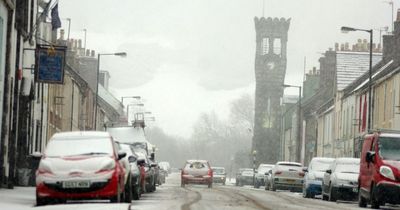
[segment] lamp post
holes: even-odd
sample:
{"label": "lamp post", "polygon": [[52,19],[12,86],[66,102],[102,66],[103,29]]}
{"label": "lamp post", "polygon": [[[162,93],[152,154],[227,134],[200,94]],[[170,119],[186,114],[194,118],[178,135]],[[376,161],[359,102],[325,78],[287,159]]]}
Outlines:
{"label": "lamp post", "polygon": [[369,69],[369,73],[368,92],[368,119],[367,130],[368,132],[371,128],[372,109],[373,108],[372,105],[372,59],[373,47],[372,49],[373,43],[373,29],[368,30],[364,29],[360,29],[349,27],[344,26],[340,28],[342,32],[345,33],[352,31],[361,31],[366,32],[370,34],[370,42]]}
{"label": "lamp post", "polygon": [[252,153],[253,157],[253,186],[255,186],[255,177],[256,163],[256,159],[257,151],[255,150],[254,149]]}
{"label": "lamp post", "polygon": [[98,97],[99,81],[100,63],[100,57],[103,56],[115,56],[126,57],[127,55],[127,53],[125,52],[119,52],[115,53],[106,53],[98,54],[97,67],[96,85],[95,103],[94,123],[94,130],[97,130],[97,111],[98,113],[97,107]]}
{"label": "lamp post", "polygon": [[297,131],[298,129],[297,136],[297,140],[296,157],[296,161],[300,162],[301,158],[302,160],[301,153],[301,148],[302,150],[304,146],[305,145],[301,144],[301,147],[299,146],[301,142],[302,144],[301,138],[301,127],[302,129],[301,122],[302,122],[301,117],[301,88],[302,90],[301,86],[290,85],[284,84],[283,87],[286,88],[292,87],[297,88],[299,89],[298,100],[298,120]]}

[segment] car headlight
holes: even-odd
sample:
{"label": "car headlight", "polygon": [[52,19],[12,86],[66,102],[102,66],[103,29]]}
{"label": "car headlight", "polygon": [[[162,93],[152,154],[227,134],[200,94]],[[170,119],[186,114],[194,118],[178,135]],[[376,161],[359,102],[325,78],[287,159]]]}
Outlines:
{"label": "car headlight", "polygon": [[43,174],[41,175],[48,174],[53,174],[53,173],[49,164],[47,163],[49,162],[44,161],[40,161],[40,162],[37,172],[39,174]]}
{"label": "car headlight", "polygon": [[383,176],[392,180],[396,180],[395,179],[393,172],[391,168],[387,166],[381,166],[379,170],[380,174]]}
{"label": "car headlight", "polygon": [[115,161],[111,159],[109,159],[96,173],[108,172],[115,169]]}

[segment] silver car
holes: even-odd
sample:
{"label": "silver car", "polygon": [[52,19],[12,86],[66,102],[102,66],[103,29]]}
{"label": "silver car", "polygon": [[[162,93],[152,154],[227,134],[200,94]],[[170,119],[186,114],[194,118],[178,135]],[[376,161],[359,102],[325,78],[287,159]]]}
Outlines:
{"label": "silver car", "polygon": [[271,179],[271,189],[272,191],[276,191],[277,189],[284,190],[296,191],[301,192],[302,190],[304,174],[305,173],[301,170],[303,169],[301,164],[296,162],[278,162],[272,170]]}

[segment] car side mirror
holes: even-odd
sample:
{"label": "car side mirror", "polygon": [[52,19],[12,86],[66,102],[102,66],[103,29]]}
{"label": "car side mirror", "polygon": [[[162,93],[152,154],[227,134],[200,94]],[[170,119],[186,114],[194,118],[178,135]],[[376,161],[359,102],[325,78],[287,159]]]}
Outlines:
{"label": "car side mirror", "polygon": [[272,169],[267,172],[270,174],[272,174]]}
{"label": "car side mirror", "polygon": [[265,175],[269,175],[269,172],[265,172],[264,176]]}
{"label": "car side mirror", "polygon": [[366,153],[366,157],[365,158],[366,162],[371,163],[372,162],[373,163],[374,162],[375,152],[373,151],[369,151]]}
{"label": "car side mirror", "polygon": [[151,162],[150,167],[157,167],[159,165],[156,163],[152,163]]}
{"label": "car side mirror", "polygon": [[33,152],[30,156],[35,159],[41,159],[43,156],[43,154],[39,152]]}
{"label": "car side mirror", "polygon": [[143,159],[138,159],[137,162],[138,165],[143,166],[145,165],[145,160]]}
{"label": "car side mirror", "polygon": [[126,157],[127,153],[126,155],[126,152],[118,152],[118,160],[120,160],[125,157]]}
{"label": "car side mirror", "polygon": [[137,160],[138,159],[134,156],[129,156],[128,159],[129,162],[132,163],[136,162]]}
{"label": "car side mirror", "polygon": [[332,174],[332,170],[330,169],[329,169],[325,171],[327,172],[325,173]]}
{"label": "car side mirror", "polygon": [[303,167],[302,170],[304,172],[308,172],[308,168],[307,167]]}

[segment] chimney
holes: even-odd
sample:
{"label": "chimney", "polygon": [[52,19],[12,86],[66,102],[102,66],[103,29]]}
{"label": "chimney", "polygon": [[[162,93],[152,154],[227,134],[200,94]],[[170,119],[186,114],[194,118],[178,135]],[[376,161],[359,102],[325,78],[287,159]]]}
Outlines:
{"label": "chimney", "polygon": [[397,17],[395,22],[394,23],[394,32],[393,30],[394,35],[400,35],[400,9],[398,9],[397,12]]}
{"label": "chimney", "polygon": [[340,43],[340,51],[344,51],[345,50],[343,42],[341,45]]}
{"label": "chimney", "polygon": [[335,43],[335,51],[339,51],[339,43]]}
{"label": "chimney", "polygon": [[64,29],[61,29],[60,32],[60,38],[58,39],[63,40],[64,40],[64,36],[65,32]]}
{"label": "chimney", "polygon": [[73,47],[76,52],[77,49],[77,45],[78,47],[77,40],[74,40],[74,47]]}
{"label": "chimney", "polygon": [[91,50],[91,57],[95,57],[95,50]]}
{"label": "chimney", "polygon": [[84,55],[89,57],[90,55],[90,50],[88,49],[86,49],[86,54]]}
{"label": "chimney", "polygon": [[345,44],[345,51],[350,51],[349,48],[349,43],[347,41]]}
{"label": "chimney", "polygon": [[311,74],[316,75],[316,70],[317,72],[316,67],[313,67],[312,71],[313,73]]}

